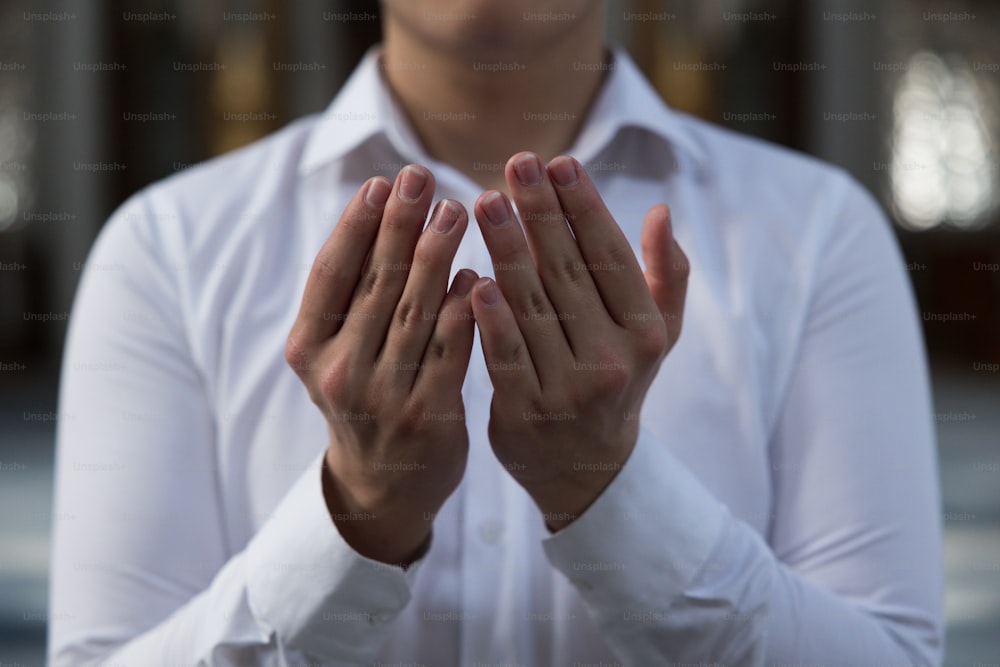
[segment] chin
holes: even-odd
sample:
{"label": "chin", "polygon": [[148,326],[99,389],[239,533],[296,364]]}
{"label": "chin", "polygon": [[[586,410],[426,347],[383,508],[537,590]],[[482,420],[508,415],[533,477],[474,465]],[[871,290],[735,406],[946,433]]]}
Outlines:
{"label": "chin", "polygon": [[574,30],[581,21],[591,18],[594,11],[602,14],[605,0],[381,0],[385,19],[397,21],[402,28],[418,36],[423,41],[453,53],[457,57],[482,58],[524,57],[533,53],[541,53]]}

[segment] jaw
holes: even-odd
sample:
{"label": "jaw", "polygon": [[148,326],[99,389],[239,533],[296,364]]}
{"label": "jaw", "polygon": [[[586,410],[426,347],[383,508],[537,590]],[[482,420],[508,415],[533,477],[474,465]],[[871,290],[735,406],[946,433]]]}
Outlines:
{"label": "jaw", "polygon": [[447,57],[466,62],[539,61],[585,36],[589,42],[603,38],[603,0],[466,0],[462,2],[439,0],[419,3],[412,0],[388,0],[383,2],[386,41],[400,37],[420,44],[420,49],[438,52]]}

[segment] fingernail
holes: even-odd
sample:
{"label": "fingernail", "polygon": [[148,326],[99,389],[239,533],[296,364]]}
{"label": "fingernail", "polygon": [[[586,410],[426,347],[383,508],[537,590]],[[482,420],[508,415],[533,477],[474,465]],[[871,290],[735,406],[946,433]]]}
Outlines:
{"label": "fingernail", "polygon": [[391,185],[385,178],[374,178],[370,183],[364,198],[366,205],[372,208],[377,209],[384,207],[391,191]]}
{"label": "fingernail", "polygon": [[447,233],[454,227],[459,217],[459,211],[457,206],[449,200],[443,200],[439,205],[431,225],[432,229],[439,233]]}
{"label": "fingernail", "polygon": [[563,187],[567,187],[575,184],[578,179],[574,162],[570,157],[562,156],[553,160],[549,166],[549,170],[552,177],[556,184]]}
{"label": "fingernail", "polygon": [[417,200],[423,191],[427,180],[427,176],[423,170],[411,165],[403,169],[399,191],[399,197],[405,201],[413,202]]}
{"label": "fingernail", "polygon": [[499,301],[499,293],[495,284],[492,280],[487,279],[483,279],[479,284],[478,290],[482,301],[489,306],[495,306]]}
{"label": "fingernail", "polygon": [[500,226],[506,223],[510,218],[508,210],[502,196],[499,192],[491,192],[483,201],[483,208],[489,221],[496,226]]}
{"label": "fingernail", "polygon": [[456,276],[453,282],[452,291],[453,295],[459,298],[463,298],[469,294],[475,282],[475,276],[472,272],[465,270],[461,270]]}
{"label": "fingernail", "polygon": [[521,185],[529,187],[538,185],[541,181],[541,168],[538,157],[532,153],[520,156],[515,162],[513,166],[516,175]]}

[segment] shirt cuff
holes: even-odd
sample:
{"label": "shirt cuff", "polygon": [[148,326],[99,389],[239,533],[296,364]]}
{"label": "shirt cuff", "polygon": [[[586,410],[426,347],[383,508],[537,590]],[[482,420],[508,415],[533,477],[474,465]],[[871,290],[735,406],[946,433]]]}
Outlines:
{"label": "shirt cuff", "polygon": [[668,449],[642,428],[638,440],[628,460],[599,498],[571,524],[543,541],[543,548],[551,564],[565,575],[595,611],[609,620],[626,612],[647,612],[666,608],[689,586],[708,561],[728,519],[728,511]]}
{"label": "shirt cuff", "polygon": [[335,658],[338,665],[371,663],[387,638],[393,621],[409,602],[420,560],[414,563],[404,572],[402,568],[369,559],[359,554],[343,539],[328,512],[322,489],[322,467],[324,458],[321,454],[284,497],[271,517],[248,544],[246,554],[248,573],[248,601],[255,618],[266,633],[276,633],[279,643],[324,661]]}

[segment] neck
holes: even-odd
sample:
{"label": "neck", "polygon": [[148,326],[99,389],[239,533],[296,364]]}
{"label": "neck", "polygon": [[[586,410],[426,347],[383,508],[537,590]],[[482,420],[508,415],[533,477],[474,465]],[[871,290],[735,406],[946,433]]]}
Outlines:
{"label": "neck", "polygon": [[533,151],[546,161],[570,149],[601,86],[605,68],[593,66],[605,62],[601,17],[596,15],[585,25],[581,25],[563,40],[547,46],[543,51],[484,56],[473,54],[454,55],[421,41],[391,20],[386,23],[383,66],[387,82],[429,155],[454,167],[485,188],[506,190],[502,169],[510,155],[523,150]]}

